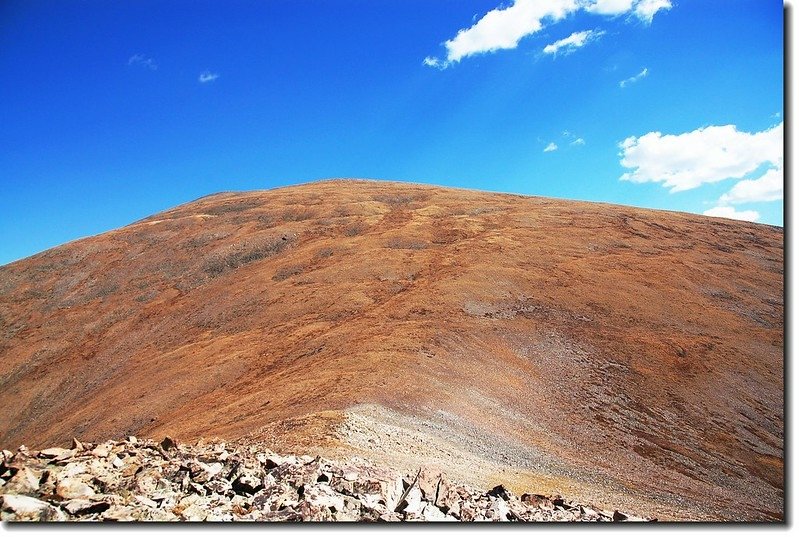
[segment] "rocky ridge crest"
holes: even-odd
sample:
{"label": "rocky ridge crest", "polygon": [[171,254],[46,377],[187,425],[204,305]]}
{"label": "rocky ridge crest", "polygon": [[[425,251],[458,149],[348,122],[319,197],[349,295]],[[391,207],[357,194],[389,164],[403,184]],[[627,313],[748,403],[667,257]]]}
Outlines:
{"label": "rocky ridge crest", "polygon": [[278,455],[258,443],[199,441],[193,444],[180,444],[168,437],[160,442],[129,437],[125,440],[91,444],[74,440],[70,449],[56,447],[33,452],[22,445],[15,454],[4,449],[0,465],[0,519],[10,521],[387,521],[643,521],[648,520],[566,501],[562,498],[525,493],[519,498],[500,484],[488,491],[452,482],[444,475],[422,467],[412,476],[376,466],[360,458],[343,463],[310,456]]}

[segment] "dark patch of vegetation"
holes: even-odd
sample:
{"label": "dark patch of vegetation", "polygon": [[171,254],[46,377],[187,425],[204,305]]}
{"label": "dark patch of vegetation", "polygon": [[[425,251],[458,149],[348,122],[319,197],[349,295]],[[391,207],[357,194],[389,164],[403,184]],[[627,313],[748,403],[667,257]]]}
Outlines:
{"label": "dark patch of vegetation", "polygon": [[478,207],[472,209],[468,211],[468,214],[472,216],[477,216],[477,215],[494,213],[502,210],[498,207],[492,207],[482,206]]}
{"label": "dark patch of vegetation", "polygon": [[253,241],[247,241],[234,245],[226,252],[214,254],[206,262],[203,269],[209,276],[214,277],[248,264],[273,256],[280,253],[297,239],[295,235],[286,234]]}
{"label": "dark patch of vegetation", "polygon": [[260,207],[262,206],[262,201],[255,199],[245,199],[226,203],[209,207],[201,210],[204,214],[215,215],[220,215],[228,213],[234,213],[241,212]]}
{"label": "dark patch of vegetation", "polygon": [[224,239],[231,234],[228,232],[216,232],[212,233],[205,233],[192,237],[185,242],[185,246],[191,249],[195,249],[200,248],[218,240]]}
{"label": "dark patch of vegetation", "polygon": [[334,251],[332,248],[328,247],[320,249],[316,252],[315,257],[315,258],[320,259],[328,258],[332,256]]}
{"label": "dark patch of vegetation", "polygon": [[277,218],[273,214],[264,213],[257,216],[256,221],[258,228],[270,228],[275,227],[279,223]]}
{"label": "dark patch of vegetation", "polygon": [[344,232],[345,236],[350,237],[358,236],[362,234],[366,227],[361,224],[357,223],[356,224],[352,224],[344,228]]}
{"label": "dark patch of vegetation", "polygon": [[134,300],[140,303],[145,303],[149,302],[155,298],[158,294],[158,292],[154,290],[148,292],[141,295],[137,296]]}
{"label": "dark patch of vegetation", "polygon": [[291,277],[302,273],[305,269],[304,265],[288,265],[278,269],[272,279],[275,281],[282,281]]}
{"label": "dark patch of vegetation", "polygon": [[308,220],[314,218],[314,214],[310,211],[305,209],[293,209],[285,211],[282,215],[282,219],[285,221],[301,221]]}
{"label": "dark patch of vegetation", "polygon": [[415,201],[422,201],[429,199],[430,195],[426,193],[403,193],[405,194],[396,193],[394,194],[379,194],[372,197],[373,200],[378,202],[387,204],[391,206],[401,206],[408,205]]}
{"label": "dark patch of vegetation", "polygon": [[402,249],[421,250],[427,248],[427,244],[423,241],[416,239],[402,238],[396,237],[388,240],[385,245],[387,248],[394,249]]}

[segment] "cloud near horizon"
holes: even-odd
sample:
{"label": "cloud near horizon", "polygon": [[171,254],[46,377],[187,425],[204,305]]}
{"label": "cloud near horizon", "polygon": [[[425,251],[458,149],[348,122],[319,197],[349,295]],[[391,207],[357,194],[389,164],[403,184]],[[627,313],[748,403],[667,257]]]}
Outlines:
{"label": "cloud near horizon", "polygon": [[717,206],[703,212],[703,215],[707,216],[718,217],[754,222],[758,220],[760,216],[758,212],[753,210],[737,211],[733,207]]}
{"label": "cloud near horizon", "polygon": [[729,179],[740,179],[729,191],[718,198],[714,207],[705,211],[705,215],[752,221],[757,221],[761,215],[755,210],[738,210],[731,206],[749,203],[778,201],[783,199],[784,180],[783,159],[783,122],[763,131],[752,133],[739,131],[735,125],[711,126],[676,135],[664,135],[659,132],[651,132],[639,137],[629,137],[621,143],[621,165],[634,170],[623,174],[620,179],[637,183],[653,182],[660,183],[674,193]]}
{"label": "cloud near horizon", "polygon": [[706,183],[713,183],[727,179],[741,179],[763,167],[781,168],[783,156],[783,122],[765,131],[750,133],[739,131],[735,125],[711,126],[676,135],[667,135],[653,131],[639,137],[631,136],[620,143],[621,166],[633,169],[623,174],[620,179],[637,183],[655,182],[661,183],[673,193],[696,188]]}
{"label": "cloud near horizon", "polygon": [[542,30],[546,24],[556,23],[571,14],[581,10],[599,15],[616,16],[628,13],[649,25],[657,11],[672,9],[671,0],[513,0],[509,6],[498,7],[488,12],[470,27],[459,30],[455,36],[443,43],[446,50],[446,59],[429,56],[422,63],[441,70],[472,55],[495,52],[499,50],[516,48],[521,40]]}

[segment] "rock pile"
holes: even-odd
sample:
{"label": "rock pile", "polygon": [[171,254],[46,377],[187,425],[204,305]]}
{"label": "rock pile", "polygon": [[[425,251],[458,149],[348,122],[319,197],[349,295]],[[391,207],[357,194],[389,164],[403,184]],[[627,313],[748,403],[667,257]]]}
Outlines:
{"label": "rock pile", "polygon": [[16,453],[3,450],[0,462],[0,519],[14,521],[112,520],[117,521],[539,521],[645,521],[624,514],[568,503],[561,498],[527,494],[517,497],[500,485],[486,492],[452,482],[443,475],[424,468],[407,476],[356,459],[345,464],[308,456],[279,456],[260,445],[228,442],[180,444],[167,437],[160,443],[129,438],[124,441],[110,441],[95,445],[74,440],[71,449],[55,448],[33,451],[21,446]]}

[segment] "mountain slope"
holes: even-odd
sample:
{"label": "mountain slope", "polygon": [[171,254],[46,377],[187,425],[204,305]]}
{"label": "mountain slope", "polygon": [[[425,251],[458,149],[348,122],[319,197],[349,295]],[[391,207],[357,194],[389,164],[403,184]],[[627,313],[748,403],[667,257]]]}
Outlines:
{"label": "mountain slope", "polygon": [[95,442],[123,435],[270,439],[281,448],[357,453],[410,466],[423,459],[454,467],[474,481],[515,480],[597,503],[605,501],[652,516],[766,519],[783,517],[783,233],[779,228],[683,214],[598,204],[371,181],[328,181],[268,191],[212,195],[102,235],[76,241],[0,268],[0,447],[43,446],[78,436]]}

